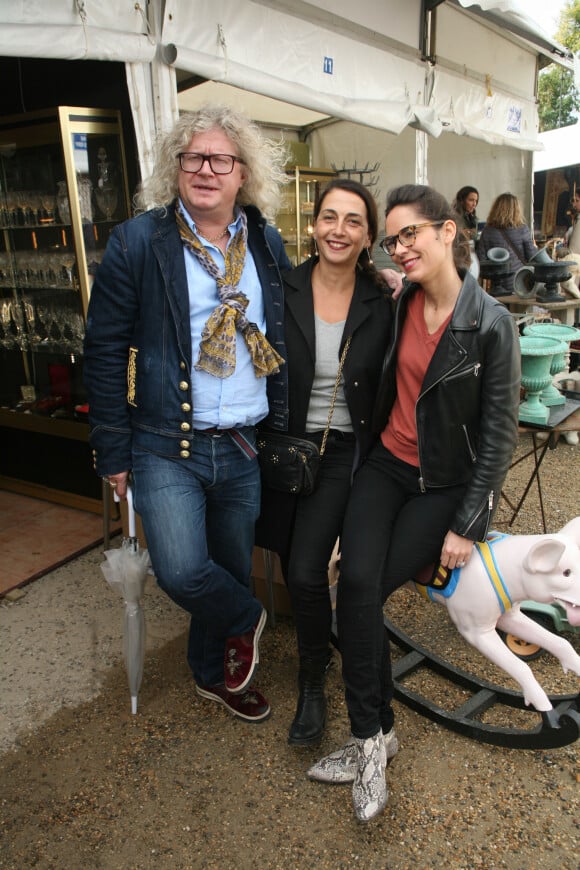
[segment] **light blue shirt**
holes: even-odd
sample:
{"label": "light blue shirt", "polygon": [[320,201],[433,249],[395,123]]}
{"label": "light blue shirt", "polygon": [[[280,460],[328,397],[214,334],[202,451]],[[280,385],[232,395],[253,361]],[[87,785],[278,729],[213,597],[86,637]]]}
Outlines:
{"label": "light blue shirt", "polygon": [[[190,320],[193,354],[193,367],[191,372],[193,407],[193,429],[215,428],[235,428],[254,425],[268,414],[268,404],[266,390],[266,378],[256,378],[251,357],[241,333],[236,332],[236,364],[234,373],[228,378],[218,378],[206,372],[195,370],[203,328],[219,301],[215,281],[204,269],[190,250],[183,246],[189,292]],[[250,301],[245,316],[265,334],[266,324],[262,290],[253,258],[248,248],[239,288]],[[181,203],[183,213],[188,224],[211,255],[223,274],[225,267],[224,255],[220,249],[206,240],[196,230],[195,224]],[[236,217],[229,227],[228,247],[242,222],[238,211]]]}

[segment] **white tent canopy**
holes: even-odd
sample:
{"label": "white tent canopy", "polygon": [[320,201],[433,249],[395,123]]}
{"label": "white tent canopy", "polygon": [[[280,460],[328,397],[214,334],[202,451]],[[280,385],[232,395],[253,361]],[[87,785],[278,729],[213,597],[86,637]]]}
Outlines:
{"label": "white tent canopy", "polygon": [[580,120],[576,124],[545,132],[540,134],[539,138],[545,150],[534,155],[534,173],[546,170],[580,164]]}
{"label": "white tent canopy", "polygon": [[0,56],[111,60],[125,62],[143,174],[150,172],[152,144],[155,134],[171,126],[178,113],[175,69],[327,116],[399,136],[408,127],[416,128],[415,150],[426,167],[428,138],[452,133],[524,152],[538,148],[535,90],[538,55],[564,57],[565,52],[525,16],[525,4],[511,0],[444,0],[436,4],[413,0],[359,0],[355,5],[349,0],[162,0],[52,0],[46,5],[36,0],[0,0]]}
{"label": "white tent canopy", "polygon": [[[234,5],[228,0],[197,0],[193,15],[191,0],[175,0],[165,8],[161,42],[170,47],[175,66],[206,78],[307,108],[313,111],[398,134],[409,125],[438,137],[444,130],[526,150],[537,148],[536,67],[539,49],[522,36],[511,38],[509,28],[499,33],[496,24],[503,13],[530,39],[534,33],[533,24],[512,0],[475,4],[462,1],[461,6],[495,8],[489,23],[451,2],[437,6],[437,56],[434,64],[422,58],[419,43],[423,10],[421,0],[409,0],[403,7],[399,0],[360,0],[355,6],[347,0],[322,0],[315,5],[301,0],[240,0]],[[540,42],[550,41],[539,33]],[[505,14],[496,9],[509,7]]]}
{"label": "white tent canopy", "polygon": [[386,49],[295,15],[288,11],[284,2],[272,5],[243,1],[233,4],[227,0],[197,0],[197,15],[191,16],[191,4],[185,0],[176,0],[165,13],[162,40],[176,47],[175,65],[213,80],[226,83],[338,118],[350,120],[398,134],[414,119],[412,102],[422,99],[424,84],[424,67],[414,59],[399,56]]}
{"label": "white tent canopy", "polygon": [[126,0],[104,1],[99,3],[88,0],[52,0],[44,5],[37,0],[0,0],[0,56],[58,59],[70,60],[79,59],[131,62],[150,62],[156,54],[156,41],[149,32],[149,25],[144,8],[147,4]]}

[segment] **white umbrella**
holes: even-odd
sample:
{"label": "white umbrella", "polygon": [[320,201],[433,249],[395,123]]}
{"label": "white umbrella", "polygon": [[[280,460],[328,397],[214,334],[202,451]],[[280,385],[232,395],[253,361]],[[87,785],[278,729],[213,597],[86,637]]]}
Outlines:
{"label": "white umbrella", "polygon": [[133,504],[132,490],[128,486],[127,491],[128,519],[128,537],[124,538],[120,548],[105,551],[106,561],[102,563],[101,568],[108,583],[122,594],[125,603],[124,624],[124,656],[131,698],[131,708],[134,715],[137,711],[137,700],[143,674],[145,651],[145,621],[141,604],[146,578],[151,565],[148,550],[141,550],[135,532],[135,514]]}

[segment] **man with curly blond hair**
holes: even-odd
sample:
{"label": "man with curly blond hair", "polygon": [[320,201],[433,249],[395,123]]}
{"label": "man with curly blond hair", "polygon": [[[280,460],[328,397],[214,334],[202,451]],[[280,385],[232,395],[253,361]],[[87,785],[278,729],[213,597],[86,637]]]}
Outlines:
{"label": "man with curly blond hair", "polygon": [[273,428],[285,429],[288,417],[281,271],[290,267],[279,232],[271,225],[284,175],[284,148],[264,138],[257,126],[237,111],[221,106],[207,106],[181,117],[172,130],[160,139],[155,168],[138,193],[138,215],[114,228],[91,292],[85,343],[85,376],[90,408],[91,439],[97,472],[124,498],[130,482],[159,586],[191,616],[187,657],[200,696],[223,705],[232,715],[249,722],[263,721],[271,713],[268,701],[251,683],[259,657],[259,642],[267,614],[249,587],[255,521],[259,513],[260,481],[256,452],[255,425],[266,417]]}

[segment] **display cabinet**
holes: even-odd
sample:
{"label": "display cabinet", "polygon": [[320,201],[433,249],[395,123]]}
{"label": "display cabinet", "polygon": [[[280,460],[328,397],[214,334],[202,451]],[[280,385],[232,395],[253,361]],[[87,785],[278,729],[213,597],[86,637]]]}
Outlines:
{"label": "display cabinet", "polygon": [[82,359],[85,318],[92,284],[112,227],[131,214],[120,114],[114,110],[62,107],[0,119],[0,332],[1,373],[0,384],[0,430],[5,448],[0,453],[0,486],[72,504],[90,508],[87,501],[100,503],[101,487],[90,462],[86,403],[82,383]]}
{"label": "display cabinet", "polygon": [[282,207],[277,214],[277,224],[283,239],[288,257],[294,266],[306,260],[312,253],[312,226],[314,208],[322,192],[330,181],[338,173],[328,170],[297,166],[287,170],[289,181],[285,189]]}

